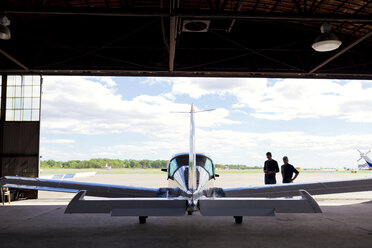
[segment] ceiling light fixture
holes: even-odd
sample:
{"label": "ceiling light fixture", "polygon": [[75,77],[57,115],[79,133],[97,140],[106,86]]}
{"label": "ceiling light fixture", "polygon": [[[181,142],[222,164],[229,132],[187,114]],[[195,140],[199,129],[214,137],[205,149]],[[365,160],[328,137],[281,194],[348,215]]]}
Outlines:
{"label": "ceiling light fixture", "polygon": [[321,34],[317,37],[312,45],[312,47],[315,51],[320,52],[326,52],[335,50],[340,47],[342,43],[337,37],[334,33],[331,32],[331,25],[328,23],[323,23],[320,28],[321,32]]}
{"label": "ceiling light fixture", "polygon": [[10,20],[5,16],[3,16],[0,20],[0,39],[5,40],[9,40],[11,38],[11,34],[9,29],[8,27],[10,24]]}
{"label": "ceiling light fixture", "polygon": [[200,32],[198,33],[204,32],[208,32],[209,27],[210,23],[210,20],[183,20],[183,24],[182,31],[185,32]]}

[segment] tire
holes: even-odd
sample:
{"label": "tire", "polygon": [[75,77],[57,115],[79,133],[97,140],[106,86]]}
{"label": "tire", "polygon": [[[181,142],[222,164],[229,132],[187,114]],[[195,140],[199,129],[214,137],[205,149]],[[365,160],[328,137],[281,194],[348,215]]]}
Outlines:
{"label": "tire", "polygon": [[242,224],[243,220],[243,217],[241,216],[234,216],[235,222],[237,224]]}
{"label": "tire", "polygon": [[191,211],[187,211],[188,215],[192,215],[194,213]]}
{"label": "tire", "polygon": [[147,216],[139,216],[139,223],[141,224],[145,224],[146,222]]}

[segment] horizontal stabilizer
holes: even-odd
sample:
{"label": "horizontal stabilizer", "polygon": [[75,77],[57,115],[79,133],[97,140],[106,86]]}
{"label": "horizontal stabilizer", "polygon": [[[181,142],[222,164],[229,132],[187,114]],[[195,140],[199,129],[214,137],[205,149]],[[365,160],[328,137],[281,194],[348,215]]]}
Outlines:
{"label": "horizontal stabilizer", "polygon": [[86,196],[111,197],[159,197],[161,189],[151,188],[134,187],[117,185],[101,184],[81,182],[68,181],[64,180],[57,180],[34,178],[28,177],[6,176],[0,179],[0,185],[4,187],[24,189],[42,190],[53,191],[67,192],[71,192],[75,193],[81,190],[86,191]]}
{"label": "horizontal stabilizer", "polygon": [[289,198],[208,198],[199,200],[201,214],[205,216],[272,216],[276,213],[320,213],[322,212],[319,206],[313,198],[305,191],[300,191],[301,199]]}
{"label": "horizontal stabilizer", "polygon": [[84,197],[86,193],[85,191],[79,191],[77,195],[73,198],[67,207],[64,213],[111,213],[112,216],[182,216],[185,214],[187,206],[187,200],[180,198],[169,199],[167,198],[97,198],[93,197],[90,199],[85,199]]}
{"label": "horizontal stabilizer", "polygon": [[223,196],[228,197],[277,197],[298,196],[299,190],[306,190],[309,194],[314,195],[330,194],[341,193],[358,192],[365,191],[372,191],[372,177],[367,179],[346,180],[340,181],[333,181],[321,182],[309,183],[295,184],[271,185],[257,187],[241,188],[237,188],[223,189]]}

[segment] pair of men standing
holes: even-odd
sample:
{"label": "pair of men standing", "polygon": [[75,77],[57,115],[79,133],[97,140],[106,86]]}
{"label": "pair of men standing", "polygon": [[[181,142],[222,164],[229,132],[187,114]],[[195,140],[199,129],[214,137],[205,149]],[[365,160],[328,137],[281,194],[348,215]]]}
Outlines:
{"label": "pair of men standing", "polygon": [[[265,184],[276,184],[276,175],[279,171],[279,167],[277,161],[276,161],[272,159],[272,155],[269,151],[266,154],[268,160],[266,161],[265,162],[264,166],[265,180]],[[294,166],[288,163],[288,157],[284,156],[286,157],[283,157],[283,163],[284,163],[281,167],[281,172],[283,179],[282,183],[292,183],[297,177],[299,173],[298,170],[296,170]],[[295,174],[294,178],[293,174]]]}

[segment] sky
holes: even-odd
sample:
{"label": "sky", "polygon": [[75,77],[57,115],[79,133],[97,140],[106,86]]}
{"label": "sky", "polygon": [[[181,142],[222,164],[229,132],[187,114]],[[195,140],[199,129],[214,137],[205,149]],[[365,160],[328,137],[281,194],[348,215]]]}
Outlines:
{"label": "sky", "polygon": [[232,78],[172,78],[49,76],[44,78],[43,84],[41,130],[41,159],[68,160],[97,158],[128,159],[169,159],[172,154],[188,151],[189,114],[171,112],[190,111],[190,106],[193,102],[197,110],[212,109],[215,111],[198,113],[195,117],[196,125],[196,151],[208,154],[216,164],[243,164],[251,166],[263,166],[266,152],[271,151],[275,160],[282,164],[282,156],[288,156],[291,164],[303,168],[357,168],[359,155],[356,149],[366,151],[372,148],[372,81],[341,80],[296,79]]}

